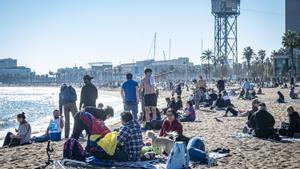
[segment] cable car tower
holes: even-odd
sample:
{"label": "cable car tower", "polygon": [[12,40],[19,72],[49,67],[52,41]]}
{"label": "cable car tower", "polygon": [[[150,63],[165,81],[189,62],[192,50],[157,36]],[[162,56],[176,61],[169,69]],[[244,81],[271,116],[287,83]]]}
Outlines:
{"label": "cable car tower", "polygon": [[234,62],[238,62],[237,39],[237,18],[240,14],[240,0],[212,0],[212,15],[213,13],[215,19],[214,30],[214,52],[215,56],[219,59],[221,59],[226,62],[223,64],[233,64]]}

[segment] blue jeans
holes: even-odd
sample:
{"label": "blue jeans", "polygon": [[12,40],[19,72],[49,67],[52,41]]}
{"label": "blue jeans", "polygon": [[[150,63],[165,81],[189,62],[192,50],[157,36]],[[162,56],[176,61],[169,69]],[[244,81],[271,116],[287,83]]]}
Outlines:
{"label": "blue jeans", "polygon": [[189,154],[190,158],[191,161],[203,163],[207,163],[207,155],[205,151],[205,146],[201,138],[197,137],[193,137],[189,142],[187,146],[187,150]]}
{"label": "blue jeans", "polygon": [[45,134],[44,135],[37,137],[33,137],[32,140],[34,142],[46,142],[46,141],[50,140],[50,139],[49,135]]}
{"label": "blue jeans", "polygon": [[134,118],[134,119],[138,119],[138,106],[137,102],[125,102],[124,106],[124,110],[126,111],[130,111],[132,114]]}

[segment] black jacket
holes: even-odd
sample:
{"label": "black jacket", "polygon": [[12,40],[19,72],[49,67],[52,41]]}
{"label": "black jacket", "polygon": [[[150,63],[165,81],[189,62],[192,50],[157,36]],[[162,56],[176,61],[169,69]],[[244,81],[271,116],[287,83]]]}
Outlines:
{"label": "black jacket", "polygon": [[299,112],[294,112],[290,115],[289,116],[289,126],[288,130],[289,136],[293,136],[295,132],[300,132],[300,117],[298,113]]}
{"label": "black jacket", "polygon": [[83,104],[83,107],[91,106],[96,107],[96,101],[98,97],[98,91],[96,87],[91,83],[90,83],[86,84],[86,85],[82,87],[80,103],[80,108]]}
{"label": "black jacket", "polygon": [[275,124],[275,120],[273,116],[268,112],[264,110],[259,110],[259,111],[253,114],[250,120],[250,124],[253,128],[255,130],[264,130],[273,129],[273,128]]}

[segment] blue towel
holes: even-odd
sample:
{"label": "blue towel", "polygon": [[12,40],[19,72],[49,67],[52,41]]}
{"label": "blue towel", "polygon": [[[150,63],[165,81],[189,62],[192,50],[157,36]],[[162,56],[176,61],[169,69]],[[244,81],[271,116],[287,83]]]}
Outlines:
{"label": "blue towel", "polygon": [[160,160],[146,161],[127,162],[117,162],[110,160],[106,160],[98,159],[93,156],[90,157],[86,159],[87,160],[85,161],[91,165],[95,166],[104,167],[125,167],[134,168],[151,169],[156,169],[156,167],[152,164],[156,164],[160,162]]}

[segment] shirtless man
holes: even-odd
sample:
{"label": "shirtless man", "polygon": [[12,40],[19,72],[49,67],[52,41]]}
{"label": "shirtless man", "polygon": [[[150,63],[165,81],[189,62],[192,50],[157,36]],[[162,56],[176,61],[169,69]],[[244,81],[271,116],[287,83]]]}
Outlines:
{"label": "shirtless man", "polygon": [[[140,89],[140,93],[144,91],[145,110],[145,118],[146,122],[151,122],[151,120],[155,120],[156,120],[156,115],[157,97],[155,87],[155,79],[152,75],[152,70],[148,68],[144,70],[145,76],[141,81],[139,91]],[[151,115],[152,115],[152,119],[151,119]]]}

